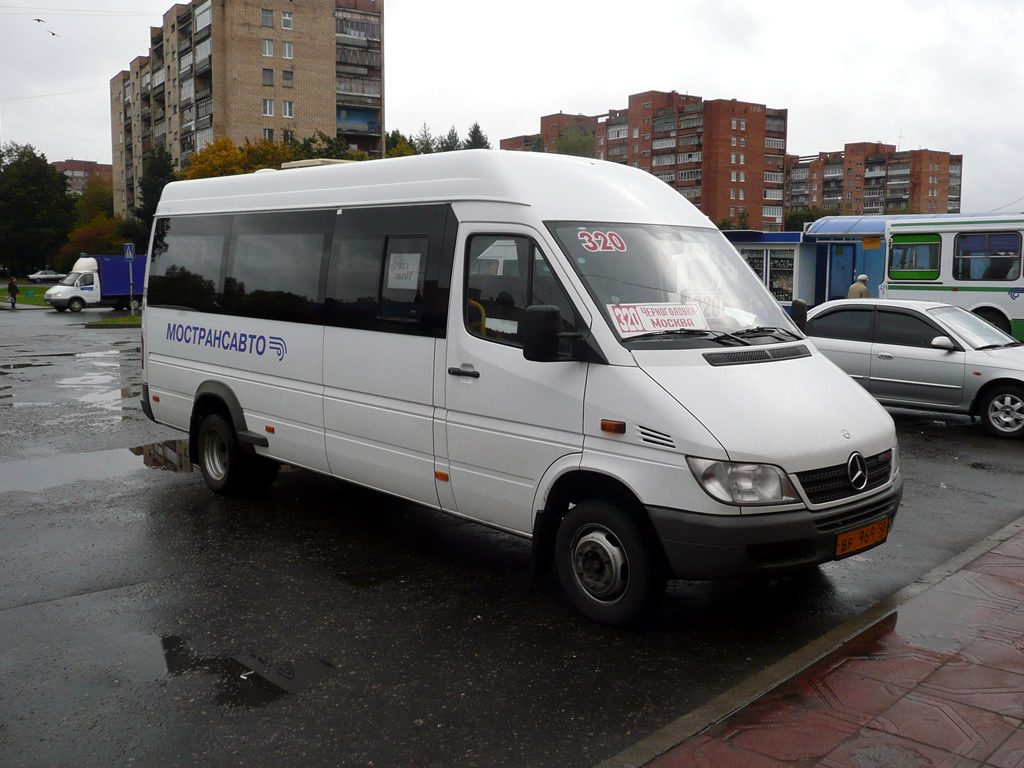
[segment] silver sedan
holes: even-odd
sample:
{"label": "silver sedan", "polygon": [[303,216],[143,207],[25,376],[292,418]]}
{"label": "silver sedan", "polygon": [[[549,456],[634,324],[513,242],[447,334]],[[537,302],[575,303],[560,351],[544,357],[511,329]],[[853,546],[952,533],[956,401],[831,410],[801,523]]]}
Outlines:
{"label": "silver sedan", "polygon": [[968,414],[979,417],[987,430],[998,437],[1014,438],[1024,436],[1024,345],[973,313],[953,305],[909,300],[866,299],[833,301],[815,307],[807,312],[806,332],[821,351],[886,406]]}

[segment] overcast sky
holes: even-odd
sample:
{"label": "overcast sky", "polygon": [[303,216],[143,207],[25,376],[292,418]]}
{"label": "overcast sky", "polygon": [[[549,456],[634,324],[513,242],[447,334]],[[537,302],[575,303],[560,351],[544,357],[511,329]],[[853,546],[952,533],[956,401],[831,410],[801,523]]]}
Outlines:
{"label": "overcast sky", "polygon": [[[1024,57],[1020,43],[1024,22],[1023,0],[859,0],[650,0],[644,4],[615,0],[519,0],[505,4],[486,0],[387,0],[385,14],[385,128],[414,136],[425,122],[436,137],[454,126],[462,138],[477,121],[496,149],[501,138],[539,132],[539,116],[556,112],[596,114],[628,106],[628,95],[648,90],[677,91],[709,99],[731,98],[789,110],[788,152],[798,154],[840,150],[846,142],[881,141],[906,149],[925,148],[963,154],[963,212],[1024,211]],[[170,0],[0,0],[0,134],[2,141],[32,144],[51,161],[73,158],[110,163],[109,80],[137,56],[148,54],[149,27],[159,25]]]}

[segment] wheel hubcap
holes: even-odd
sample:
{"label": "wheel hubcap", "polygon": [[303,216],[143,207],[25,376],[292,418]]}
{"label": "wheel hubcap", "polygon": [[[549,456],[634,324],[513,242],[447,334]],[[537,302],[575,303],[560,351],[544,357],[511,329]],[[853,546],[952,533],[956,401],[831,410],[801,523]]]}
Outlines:
{"label": "wheel hubcap", "polygon": [[207,436],[205,444],[204,459],[204,466],[212,478],[219,481],[223,479],[225,475],[227,463],[227,447],[226,443],[219,434],[212,433]]}
{"label": "wheel hubcap", "polygon": [[628,584],[628,563],[623,550],[616,537],[605,528],[590,528],[582,533],[577,540],[573,549],[573,568],[577,583],[593,598],[605,602],[612,602],[620,597]]}
{"label": "wheel hubcap", "polygon": [[988,414],[990,422],[996,429],[1005,432],[1015,432],[1024,428],[1024,400],[1012,394],[1003,394],[990,403]]}

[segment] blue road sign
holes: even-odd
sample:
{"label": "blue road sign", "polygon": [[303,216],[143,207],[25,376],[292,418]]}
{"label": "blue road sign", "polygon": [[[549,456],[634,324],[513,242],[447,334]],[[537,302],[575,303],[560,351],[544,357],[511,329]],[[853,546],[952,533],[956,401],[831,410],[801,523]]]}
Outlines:
{"label": "blue road sign", "polygon": [[124,244],[124,256],[126,261],[129,262],[134,261],[134,243],[128,242]]}

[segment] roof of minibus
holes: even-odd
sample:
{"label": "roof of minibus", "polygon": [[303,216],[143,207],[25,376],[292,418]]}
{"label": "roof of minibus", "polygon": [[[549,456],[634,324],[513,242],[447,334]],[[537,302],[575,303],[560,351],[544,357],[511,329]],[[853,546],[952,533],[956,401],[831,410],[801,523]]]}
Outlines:
{"label": "roof of minibus", "polygon": [[469,150],[275,171],[269,170],[243,175],[176,182],[166,185],[157,209],[157,216],[205,213],[463,201],[468,200],[504,202],[532,207],[541,220],[604,221],[675,224],[713,228],[710,220],[669,185],[645,171],[606,161],[541,153],[492,150]]}

